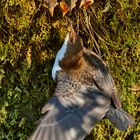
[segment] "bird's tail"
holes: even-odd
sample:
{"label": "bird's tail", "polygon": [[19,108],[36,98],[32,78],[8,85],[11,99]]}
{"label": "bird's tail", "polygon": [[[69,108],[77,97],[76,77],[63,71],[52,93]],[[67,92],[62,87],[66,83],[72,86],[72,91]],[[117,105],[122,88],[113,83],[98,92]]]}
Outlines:
{"label": "bird's tail", "polygon": [[127,113],[122,109],[121,108],[117,108],[117,109],[112,106],[110,106],[110,108],[106,114],[105,118],[110,119],[108,120],[116,126],[114,127],[116,127],[120,130],[122,131],[127,130],[128,127],[134,125],[134,119]]}

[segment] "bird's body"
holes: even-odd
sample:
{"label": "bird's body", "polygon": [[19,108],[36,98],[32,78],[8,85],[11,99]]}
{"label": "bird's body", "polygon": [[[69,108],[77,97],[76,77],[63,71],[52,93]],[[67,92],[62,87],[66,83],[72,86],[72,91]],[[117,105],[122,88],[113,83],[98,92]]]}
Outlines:
{"label": "bird's body", "polygon": [[115,85],[111,75],[108,69],[102,59],[97,55],[91,51],[83,47],[82,39],[72,30],[67,36],[65,42],[57,55],[52,72],[52,77],[57,83],[54,95],[48,103],[43,107],[42,111],[45,115],[40,120],[38,127],[30,138],[30,140],[82,140],[102,118],[106,118],[110,120],[117,128],[121,130],[125,130],[134,123],[131,117],[125,112],[121,108],[121,104],[120,99],[116,91]]}

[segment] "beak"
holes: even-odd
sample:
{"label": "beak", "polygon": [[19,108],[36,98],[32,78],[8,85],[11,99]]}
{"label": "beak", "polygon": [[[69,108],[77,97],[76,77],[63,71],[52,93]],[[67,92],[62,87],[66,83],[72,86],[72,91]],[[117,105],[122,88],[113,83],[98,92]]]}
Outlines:
{"label": "beak", "polygon": [[82,8],[87,9],[90,5],[94,3],[94,0],[81,0],[79,8],[80,7],[84,7]]}
{"label": "beak", "polygon": [[77,37],[77,34],[74,29],[72,25],[71,23],[71,25],[69,35],[69,42],[73,44],[74,44],[75,41]]}

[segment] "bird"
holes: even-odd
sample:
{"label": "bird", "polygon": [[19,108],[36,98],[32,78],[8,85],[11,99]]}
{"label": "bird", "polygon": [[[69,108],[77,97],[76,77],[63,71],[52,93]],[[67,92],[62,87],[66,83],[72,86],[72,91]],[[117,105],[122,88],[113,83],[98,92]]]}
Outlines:
{"label": "bird", "polygon": [[99,56],[91,50],[84,47],[82,39],[72,26],[71,29],[67,34],[64,42],[61,48],[56,55],[54,64],[52,70],[52,76],[53,80],[57,83],[54,93],[52,97],[48,102],[42,109],[42,113],[44,114],[40,119],[38,125],[28,140],[83,140],[87,136],[100,120],[104,119],[108,119],[115,127],[122,131],[127,130],[130,126],[134,125],[134,120],[128,113],[123,110],[120,98],[117,92],[116,86],[114,81],[107,66],[100,56]]}

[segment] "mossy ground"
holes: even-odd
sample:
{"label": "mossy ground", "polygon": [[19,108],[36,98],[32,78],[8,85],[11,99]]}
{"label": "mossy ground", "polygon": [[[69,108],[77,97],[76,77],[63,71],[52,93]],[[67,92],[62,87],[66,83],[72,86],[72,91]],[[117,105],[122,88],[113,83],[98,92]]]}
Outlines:
{"label": "mossy ground", "polygon": [[[135,126],[124,132],[121,132],[112,126],[109,121],[103,120],[95,127],[90,135],[85,140],[139,140],[140,138],[140,33],[140,22],[139,24],[140,17],[139,2],[136,0],[131,1],[129,0],[105,0],[107,1],[95,0],[94,4],[87,11],[76,9],[72,12],[72,15],[68,14],[65,18],[61,16],[61,12],[57,6],[54,18],[50,17],[49,13],[44,2],[42,3],[36,0],[2,0],[0,3],[0,140],[25,140],[31,133],[36,125],[35,123],[39,118],[41,116],[40,111],[42,107],[49,99],[53,94],[55,84],[52,80],[51,75],[51,71],[55,56],[62,44],[68,29],[68,19],[72,20],[75,27],[76,27],[84,41],[84,45],[94,50],[100,46],[101,54],[108,66],[114,78],[123,103],[123,108],[135,118]],[[89,15],[92,18],[89,20]]]}

